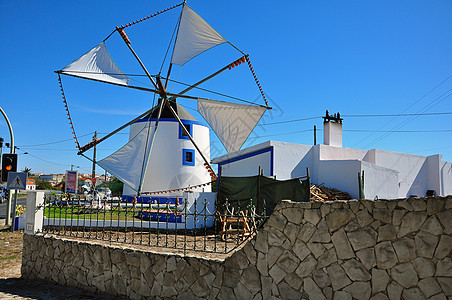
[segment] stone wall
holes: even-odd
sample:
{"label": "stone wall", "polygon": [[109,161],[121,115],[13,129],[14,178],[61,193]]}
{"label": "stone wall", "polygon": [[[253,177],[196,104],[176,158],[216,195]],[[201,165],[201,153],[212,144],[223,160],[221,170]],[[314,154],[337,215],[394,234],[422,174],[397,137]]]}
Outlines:
{"label": "stone wall", "polygon": [[445,299],[452,297],[452,196],[444,197],[399,200],[357,201],[314,203],[299,203],[284,201],[277,206],[274,213],[255,237],[242,248],[224,259],[212,259],[129,249],[43,236],[24,236],[24,244],[22,274],[26,278],[38,278],[62,284],[129,297],[133,299],[162,297],[167,298],[254,299],[269,299],[273,297],[285,299],[402,299]]}

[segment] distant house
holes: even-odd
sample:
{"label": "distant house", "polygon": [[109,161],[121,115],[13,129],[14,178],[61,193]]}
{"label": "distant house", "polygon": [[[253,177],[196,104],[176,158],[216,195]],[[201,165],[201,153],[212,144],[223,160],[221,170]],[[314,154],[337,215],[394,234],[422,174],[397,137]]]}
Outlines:
{"label": "distant house", "polygon": [[358,175],[364,171],[364,195],[366,199],[388,199],[403,198],[412,196],[439,195],[445,196],[452,194],[452,162],[441,161],[442,155],[438,154],[429,156],[424,156],[393,152],[378,149],[366,150],[347,148],[342,148],[342,120],[338,121],[324,120],[324,144],[310,145],[304,145],[274,141],[269,141],[213,159],[213,163],[218,164],[221,176],[257,176],[259,167],[266,176],[273,176],[281,180],[300,177],[306,175],[306,169],[309,168],[311,183],[320,184],[347,192],[354,198],[359,199],[359,184]]}
{"label": "distant house", "polygon": [[36,190],[36,184],[34,179],[27,179],[26,190],[28,191],[32,191]]}
{"label": "distant house", "polygon": [[51,174],[47,175],[40,175],[39,178],[47,181],[54,186],[63,181],[65,176],[64,174]]}

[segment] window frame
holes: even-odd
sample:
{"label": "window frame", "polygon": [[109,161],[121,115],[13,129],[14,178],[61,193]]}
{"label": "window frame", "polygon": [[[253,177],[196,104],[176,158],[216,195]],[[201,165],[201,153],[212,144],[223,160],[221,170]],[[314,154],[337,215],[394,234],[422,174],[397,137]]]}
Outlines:
{"label": "window frame", "polygon": [[[188,129],[188,131],[192,138],[193,138],[193,124],[189,124],[182,122],[184,126]],[[184,134],[184,130],[183,132],[182,127],[179,123],[179,139],[189,139],[189,137],[185,135]]]}
{"label": "window frame", "polygon": [[[191,166],[195,166],[195,150],[193,149],[186,149],[184,148],[182,152],[182,164],[184,165]],[[192,160],[191,162],[186,160],[186,155],[187,153],[191,153],[192,155]]]}

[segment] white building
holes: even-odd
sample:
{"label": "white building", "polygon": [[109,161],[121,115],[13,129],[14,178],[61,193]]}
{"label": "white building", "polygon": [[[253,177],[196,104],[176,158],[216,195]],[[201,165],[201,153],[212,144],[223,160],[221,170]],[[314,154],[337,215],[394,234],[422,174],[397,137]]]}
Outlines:
{"label": "white building", "polygon": [[347,192],[354,198],[359,199],[359,192],[358,173],[364,172],[364,194],[366,199],[386,199],[403,198],[411,196],[425,196],[429,190],[438,195],[452,195],[452,163],[441,161],[442,155],[438,154],[429,156],[424,156],[393,152],[378,149],[366,150],[342,148],[342,121],[326,120],[324,124],[324,143],[312,146],[274,141],[269,141],[213,159],[213,163],[217,163],[222,176],[250,176],[257,175],[259,166],[263,169],[264,175],[273,176],[280,180],[294,178],[306,175],[306,168],[309,168],[312,183],[321,184]]}
{"label": "white building", "polygon": [[29,179],[31,178],[27,179],[26,188],[27,191],[32,191],[36,190],[36,184],[34,179]]}
{"label": "white building", "polygon": [[[137,168],[130,168],[137,183],[143,175],[141,189],[142,193],[164,191],[164,197],[182,196],[184,188],[195,187],[189,190],[196,192],[211,192],[211,185],[199,186],[211,182],[211,177],[200,154],[166,106],[162,112],[150,153],[146,161],[143,156],[145,152],[141,154],[134,154],[134,163],[137,163]],[[210,143],[209,128],[197,120],[181,106],[176,104],[174,108],[182,122],[208,161],[210,161]],[[130,126],[129,144],[141,134],[145,142],[150,148],[158,110],[154,110],[151,116],[151,123],[149,117],[141,119]],[[137,194],[129,185],[125,184],[123,194],[133,196]],[[142,176],[141,169],[145,164],[144,172]]]}

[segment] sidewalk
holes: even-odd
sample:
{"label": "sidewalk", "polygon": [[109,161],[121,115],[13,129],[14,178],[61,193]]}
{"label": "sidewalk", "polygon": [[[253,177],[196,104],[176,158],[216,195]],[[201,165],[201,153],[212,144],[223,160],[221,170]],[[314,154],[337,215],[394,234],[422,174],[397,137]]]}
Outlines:
{"label": "sidewalk", "polygon": [[98,299],[105,300],[124,299],[116,296],[112,296],[101,294],[90,293],[90,292],[74,288],[57,285],[41,281],[33,281],[17,278],[9,278],[7,279],[0,279],[0,299],[28,299],[51,300],[83,299]]}
{"label": "sidewalk", "polygon": [[[80,289],[62,286],[38,280],[34,281],[18,278],[0,278],[0,300],[7,299],[28,299],[51,300],[84,299],[103,299],[107,300],[120,299],[125,299],[117,297],[103,294],[98,294]],[[0,218],[0,228],[4,227],[5,219]],[[4,247],[4,245],[0,243],[0,247]]]}

